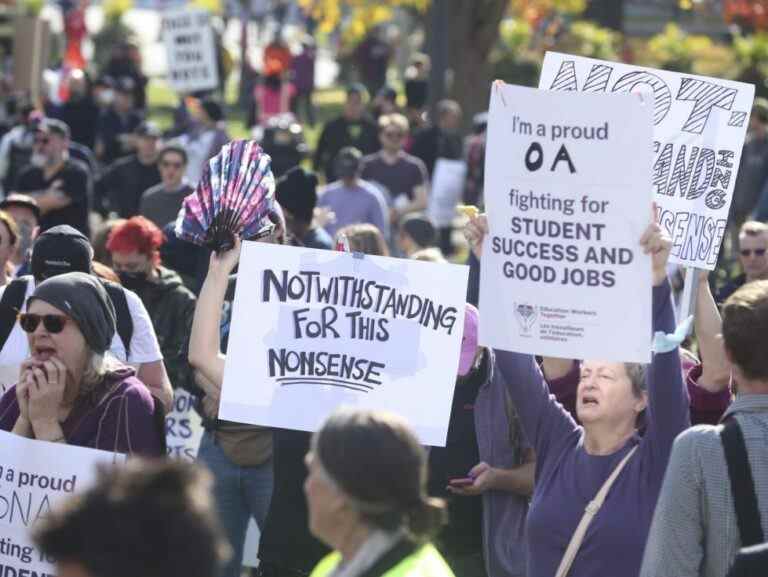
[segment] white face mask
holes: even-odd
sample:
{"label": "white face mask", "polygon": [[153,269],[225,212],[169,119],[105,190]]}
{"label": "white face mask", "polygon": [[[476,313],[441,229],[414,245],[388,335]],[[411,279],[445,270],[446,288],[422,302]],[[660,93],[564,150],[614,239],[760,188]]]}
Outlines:
{"label": "white face mask", "polygon": [[39,168],[45,166],[47,162],[47,158],[44,154],[40,153],[33,153],[30,159],[30,163],[34,166]]}
{"label": "white face mask", "polygon": [[108,105],[112,103],[114,99],[114,91],[110,89],[106,89],[99,93],[99,102],[103,105]]}

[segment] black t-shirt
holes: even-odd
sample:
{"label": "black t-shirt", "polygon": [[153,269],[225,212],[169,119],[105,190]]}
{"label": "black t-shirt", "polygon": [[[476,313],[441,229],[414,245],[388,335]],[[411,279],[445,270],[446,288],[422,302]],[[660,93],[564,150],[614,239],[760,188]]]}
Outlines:
{"label": "black t-shirt", "polygon": [[59,225],[70,225],[90,238],[90,233],[88,217],[89,213],[89,179],[86,170],[79,162],[70,159],[66,161],[54,175],[46,179],[42,168],[34,166],[29,166],[23,170],[18,179],[15,190],[22,193],[42,192],[50,188],[55,181],[61,181],[60,191],[71,199],[71,204],[61,209],[51,211],[41,217],[40,224],[40,232]]}
{"label": "black t-shirt", "polygon": [[487,376],[487,354],[480,367],[458,381],[455,387],[448,432],[445,447],[432,447],[429,456],[429,478],[428,489],[430,495],[445,498],[448,504],[449,524],[444,527],[439,536],[438,541],[439,546],[455,555],[461,555],[480,551],[482,546],[482,501],[480,496],[455,496],[449,493],[446,488],[450,479],[467,477],[470,470],[479,463],[479,451],[477,443],[474,416],[474,407],[479,390]]}
{"label": "black t-shirt", "polygon": [[97,184],[96,193],[98,209],[104,216],[111,212],[117,213],[120,218],[130,218],[139,214],[140,201],[143,193],[161,182],[161,177],[156,163],[146,165],[141,163],[135,155],[118,160],[109,167]]}

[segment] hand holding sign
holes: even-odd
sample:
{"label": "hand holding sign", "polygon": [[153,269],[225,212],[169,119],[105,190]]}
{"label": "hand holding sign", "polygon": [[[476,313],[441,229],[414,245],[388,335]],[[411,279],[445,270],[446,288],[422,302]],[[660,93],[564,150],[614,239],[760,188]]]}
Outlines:
{"label": "hand holding sign", "polygon": [[482,255],[482,247],[485,236],[488,231],[488,227],[487,216],[484,214],[480,214],[470,218],[465,225],[464,234],[473,252],[478,259],[480,259]]}
{"label": "hand holding sign", "polygon": [[657,207],[654,202],[651,222],[641,237],[640,242],[645,254],[650,254],[652,259],[653,285],[658,286],[662,284],[668,275],[666,271],[672,245],[669,235],[663,232],[661,228],[656,222],[655,216]]}

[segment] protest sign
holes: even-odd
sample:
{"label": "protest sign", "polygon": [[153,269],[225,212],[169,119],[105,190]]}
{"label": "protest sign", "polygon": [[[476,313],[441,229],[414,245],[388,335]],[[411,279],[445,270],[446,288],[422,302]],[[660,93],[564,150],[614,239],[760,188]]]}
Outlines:
{"label": "protest sign", "polygon": [[306,249],[250,242],[243,243],[219,416],[225,420],[314,432],[340,404],[391,411],[407,418],[424,444],[444,445],[446,436],[462,336],[468,268],[464,267],[357,254]]}
{"label": "protest sign", "polygon": [[215,89],[219,82],[216,64],[216,53],[209,13],[204,10],[185,8],[170,10],[163,14],[162,33],[167,55],[168,81],[177,92],[186,93]]}
{"label": "protest sign", "polygon": [[124,455],[69,445],[32,440],[0,430],[0,574],[4,577],[49,577],[54,575],[53,560],[46,558],[32,543],[30,532],[38,520],[45,517],[53,506],[77,492],[81,491],[94,481],[96,464],[124,461]]}
{"label": "protest sign", "polygon": [[650,168],[651,110],[635,96],[567,95],[496,83],[492,90],[487,139],[485,196],[489,225],[482,256],[480,289],[480,344],[502,349],[565,358],[600,358],[620,361],[649,362],[650,358],[651,314],[651,264],[638,243],[651,218]]}
{"label": "protest sign", "polygon": [[167,452],[170,457],[192,461],[196,460],[201,439],[204,431],[201,417],[194,409],[195,399],[189,392],[178,388],[174,393],[173,409],[165,416],[166,430],[166,438]]}
{"label": "protest sign", "polygon": [[749,84],[598,60],[550,52],[546,54],[538,88],[557,91],[616,94],[638,92],[645,94],[653,107],[653,168],[652,185],[659,208],[657,220],[673,239],[671,262],[704,269],[714,269],[725,230],[741,157],[741,153],[754,96],[754,86]]}
{"label": "protest sign", "polygon": [[456,205],[461,202],[466,180],[467,166],[464,161],[439,158],[435,164],[429,198],[428,216],[436,226],[442,227],[450,226],[456,216]]}

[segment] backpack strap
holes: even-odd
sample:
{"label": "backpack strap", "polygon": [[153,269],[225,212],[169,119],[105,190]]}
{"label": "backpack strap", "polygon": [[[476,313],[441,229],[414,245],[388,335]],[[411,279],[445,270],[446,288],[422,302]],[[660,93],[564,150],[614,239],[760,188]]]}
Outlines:
{"label": "backpack strap", "polygon": [[130,355],[130,345],[134,329],[131,314],[128,305],[125,290],[122,286],[116,284],[108,281],[102,281],[105,288],[115,308],[117,332],[122,342],[126,352],[126,360]]}
{"label": "backpack strap", "polygon": [[23,305],[29,281],[29,277],[21,277],[10,282],[3,293],[0,303],[0,351],[4,347],[17,321],[17,317]]}
{"label": "backpack strap", "polygon": [[761,523],[761,519],[750,465],[742,431],[736,419],[732,417],[727,420],[720,434],[726,460],[742,547],[746,547],[762,543],[764,539]]}

